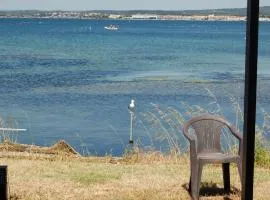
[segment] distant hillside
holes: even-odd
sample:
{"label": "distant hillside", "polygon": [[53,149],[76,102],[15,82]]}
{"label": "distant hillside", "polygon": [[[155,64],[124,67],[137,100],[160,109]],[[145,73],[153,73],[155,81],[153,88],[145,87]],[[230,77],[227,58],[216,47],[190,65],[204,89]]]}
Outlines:
{"label": "distant hillside", "polygon": [[[181,11],[182,14],[191,15],[205,15],[209,14],[220,15],[233,15],[242,16],[246,16],[247,13],[246,8],[232,8],[230,9],[216,9],[198,10],[193,10]],[[266,6],[264,7],[260,7],[260,16],[270,16],[270,6]]]}
{"label": "distant hillside", "polygon": [[[246,16],[246,8],[233,8],[229,9],[216,9],[196,10],[174,10],[170,11],[160,10],[140,10],[120,11],[114,11],[110,10],[104,11],[95,11],[98,12],[108,13],[115,14],[119,14],[132,15],[140,13],[141,14],[148,14],[167,15],[188,15],[186,16],[195,15],[208,15],[212,14],[217,15],[227,15]],[[260,16],[270,16],[270,6],[263,6],[265,7],[260,7]]]}
{"label": "distant hillside", "polygon": [[[122,11],[124,10],[119,11],[115,10],[100,10],[78,11],[68,11],[54,10],[50,11],[32,10],[26,10],[4,11],[0,11],[0,17],[43,17],[50,16],[54,13],[71,17],[75,16],[80,18],[87,16],[93,18],[99,18],[103,19],[108,17],[111,14],[120,15],[124,17],[128,17],[137,14],[145,14],[168,15],[182,16],[201,15],[211,15],[213,14],[217,16],[221,15],[224,16],[246,16],[246,8],[233,8],[229,9],[217,9],[195,10],[174,10],[170,11],[164,10],[130,10]],[[270,6],[260,7],[260,16],[265,17],[270,17]]]}

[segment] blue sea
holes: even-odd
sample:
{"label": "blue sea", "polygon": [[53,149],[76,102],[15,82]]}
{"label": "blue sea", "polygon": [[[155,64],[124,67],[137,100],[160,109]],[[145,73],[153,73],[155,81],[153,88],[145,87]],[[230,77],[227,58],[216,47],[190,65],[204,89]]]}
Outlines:
{"label": "blue sea", "polygon": [[[105,154],[120,155],[124,152],[129,140],[130,122],[130,114],[127,108],[132,98],[136,104],[136,118],[134,122],[134,141],[143,148],[149,147],[164,151],[169,146],[155,136],[166,131],[175,131],[163,121],[170,109],[176,110],[188,119],[190,109],[194,108],[207,110],[214,113],[222,114],[233,123],[237,120],[235,112],[236,101],[239,105],[239,109],[243,109],[245,56],[245,22],[186,21],[128,20],[90,20],[68,19],[0,19],[0,107],[1,125],[17,128],[26,128],[27,132],[9,133],[17,142],[40,145],[51,145],[61,139],[65,140],[82,154],[107,155]],[[264,114],[270,112],[270,23],[261,21],[259,39],[258,106],[258,123],[262,123]],[[110,24],[119,25],[120,29],[116,31],[109,31],[103,28]],[[164,123],[163,127],[155,123]]]}

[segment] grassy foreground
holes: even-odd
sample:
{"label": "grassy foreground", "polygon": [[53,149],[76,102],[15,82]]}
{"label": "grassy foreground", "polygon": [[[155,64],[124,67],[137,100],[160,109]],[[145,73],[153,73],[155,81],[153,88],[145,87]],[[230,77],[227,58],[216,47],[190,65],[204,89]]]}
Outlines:
{"label": "grassy foreground", "polygon": [[[152,200],[191,199],[186,189],[189,178],[189,159],[186,157],[167,157],[157,153],[148,154],[137,154],[129,157],[121,158],[104,157],[100,158],[96,157],[91,157],[85,158],[74,156],[65,156],[49,157],[36,154],[23,153],[17,154],[2,153],[0,157],[0,165],[8,165],[9,191],[11,199],[36,200],[41,200],[45,199],[54,200],[89,200],[93,199],[108,200],[142,200],[147,199]],[[216,166],[210,165],[203,169],[201,199],[240,199],[240,183],[237,171],[233,165],[231,168],[231,185],[232,193],[228,196],[224,198],[222,187],[222,175],[221,166]],[[270,199],[270,169],[256,168],[255,173],[255,199]],[[210,197],[207,192],[210,192]]]}

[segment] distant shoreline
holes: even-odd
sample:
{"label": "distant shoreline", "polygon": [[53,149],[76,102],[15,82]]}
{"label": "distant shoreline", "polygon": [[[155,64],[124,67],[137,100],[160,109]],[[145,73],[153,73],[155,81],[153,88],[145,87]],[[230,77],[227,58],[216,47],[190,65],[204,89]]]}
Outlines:
{"label": "distant shoreline", "polygon": [[[5,17],[7,16],[0,16],[0,19],[57,19],[69,19],[88,20],[121,20],[126,21],[124,20],[140,21],[144,20],[159,21],[224,21],[233,22],[246,21],[246,17],[232,16],[217,16],[211,17],[207,16],[203,16],[197,15],[199,16],[178,16],[174,17],[166,16],[159,18],[155,19],[147,18],[141,18],[137,19],[129,18],[90,18],[70,17],[25,17],[11,16]],[[258,19],[260,20],[258,21],[265,22],[270,22],[270,17],[262,17]]]}
{"label": "distant shoreline", "polygon": [[[108,20],[169,20],[204,21],[246,21],[246,8],[229,8],[227,9],[217,9],[195,10],[170,10],[172,11],[164,10],[99,10],[77,11],[51,10],[20,10],[8,11],[0,10],[0,19],[6,18],[39,19],[85,19]],[[270,6],[260,7],[260,12],[259,21],[270,21]]]}

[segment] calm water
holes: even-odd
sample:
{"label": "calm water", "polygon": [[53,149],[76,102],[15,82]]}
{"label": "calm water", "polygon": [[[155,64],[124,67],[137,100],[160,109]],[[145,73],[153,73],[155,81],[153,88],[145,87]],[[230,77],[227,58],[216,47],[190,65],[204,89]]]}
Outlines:
{"label": "calm water", "polygon": [[[148,112],[154,113],[157,109],[164,110],[171,106],[181,112],[187,111],[181,102],[185,102],[191,105],[197,105],[211,110],[216,109],[211,103],[214,99],[205,88],[209,89],[214,95],[217,101],[221,106],[221,112],[233,122],[235,118],[230,97],[235,97],[243,108],[244,53],[245,49],[245,22],[209,22],[177,21],[117,21],[95,20],[51,20],[17,19],[0,19],[0,90],[1,94],[0,103],[0,115],[7,120],[12,117],[13,127],[28,128],[27,132],[23,132],[16,136],[18,142],[31,143],[42,145],[50,145],[61,139],[65,139],[82,153],[88,153],[102,155],[109,153],[116,155],[121,154],[129,139],[129,113],[127,107],[131,99],[136,99],[136,122],[134,131],[135,139],[142,146],[153,145],[158,149],[166,149],[165,144],[154,140],[151,134],[158,132],[144,116]],[[258,103],[260,107],[269,113],[270,69],[270,23],[260,23]],[[121,27],[119,31],[108,31],[103,28],[109,24],[117,24]],[[260,119],[261,109],[258,109],[258,122]]]}

